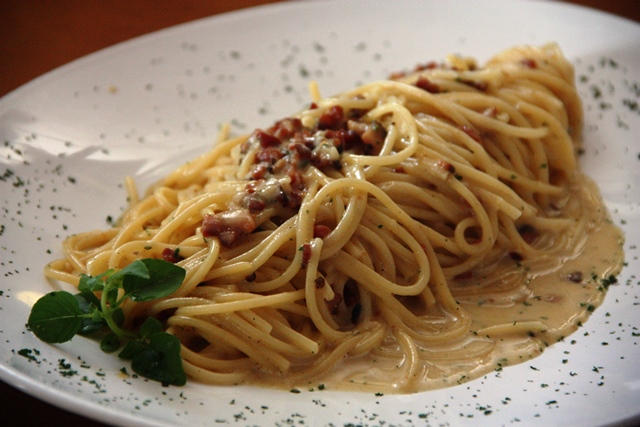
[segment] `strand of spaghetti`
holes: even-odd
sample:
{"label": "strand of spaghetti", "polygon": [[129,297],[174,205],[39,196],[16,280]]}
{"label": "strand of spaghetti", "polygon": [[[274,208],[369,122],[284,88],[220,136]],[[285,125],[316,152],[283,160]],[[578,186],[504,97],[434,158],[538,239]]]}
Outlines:
{"label": "strand of spaghetti", "polygon": [[66,267],[68,263],[67,260],[54,260],[46,265],[44,271],[44,276],[52,280],[55,280],[71,284],[71,285],[76,286],[78,285],[80,277],[76,274],[68,273]]}
{"label": "strand of spaghetti", "polygon": [[[415,275],[415,271],[416,265],[412,260],[416,257],[411,250],[407,247],[407,239],[412,239],[409,235],[404,233],[404,230],[383,206],[377,206],[370,204],[367,208],[367,215],[363,222],[371,228],[376,230],[391,253],[396,264],[395,268],[397,271],[396,277],[411,277]],[[422,247],[422,242],[419,246]]]}
{"label": "strand of spaghetti", "polygon": [[[220,372],[228,373],[229,377],[233,377],[233,373],[239,373],[242,378],[248,373],[252,363],[248,357],[244,356],[236,358],[232,358],[224,359],[216,357],[213,354],[204,356],[206,349],[201,352],[194,351],[185,346],[182,346],[181,351],[183,357],[199,367]],[[167,332],[172,333],[177,332],[174,327],[167,329]]]}
{"label": "strand of spaghetti", "polygon": [[261,347],[273,350],[274,353],[289,361],[294,357],[307,357],[317,353],[317,347],[314,346],[310,351],[304,346],[295,345],[300,342],[300,335],[290,342],[286,342],[264,331],[257,327],[251,322],[247,321],[238,311],[224,316],[224,322],[239,336],[246,336],[250,340],[256,343],[259,343]]}
{"label": "strand of spaghetti", "polygon": [[438,154],[446,159],[468,164],[482,170],[487,174],[494,177],[497,176],[495,161],[491,158],[481,144],[462,130],[429,116],[416,118],[416,123],[419,134],[420,147],[417,152],[422,153],[423,150],[427,149]]}
{"label": "strand of spaghetti", "polygon": [[[444,220],[454,223],[461,221],[464,217],[460,215],[460,206],[459,202],[452,203],[450,199],[441,197],[436,193],[431,193],[424,191],[414,185],[395,182],[388,183],[379,186],[408,214],[413,218],[427,224],[437,222]],[[435,245],[446,249],[452,253],[458,255],[464,254],[448,236],[444,236],[429,227],[425,225],[422,229],[426,236],[428,241]],[[424,221],[433,215],[434,220],[430,221]],[[420,205],[416,206],[417,202],[421,202],[428,206]],[[433,209],[432,215],[428,215],[429,211],[427,209]],[[408,205],[410,203],[415,206]]]}
{"label": "strand of spaghetti", "polygon": [[139,203],[139,197],[137,189],[134,179],[130,176],[126,176],[124,180],[124,184],[128,202],[130,207]]}
{"label": "strand of spaghetti", "polygon": [[433,246],[430,244],[424,244],[423,248],[430,265],[430,280],[429,287],[435,298],[442,306],[444,310],[448,312],[458,320],[463,319],[469,320],[461,309],[453,297],[448,286],[444,271],[439,262]]}
{"label": "strand of spaghetti", "polygon": [[[549,128],[550,134],[552,138],[548,136],[544,138],[548,162],[552,166],[564,170],[569,174],[575,172],[577,165],[576,157],[573,154],[575,149],[574,144],[567,132],[566,125],[561,124],[558,118],[541,108],[531,104],[521,102],[519,107],[523,113],[535,118],[537,122]],[[548,167],[543,169],[548,171]]]}
{"label": "strand of spaghetti", "polygon": [[[504,116],[516,126],[526,127],[530,127],[530,119],[524,116],[519,108],[514,107],[520,103],[511,98],[511,103],[504,99],[504,93],[500,92],[496,94],[467,94],[459,97],[455,94],[443,94],[463,106],[482,112],[486,119],[482,120],[500,120]],[[534,139],[523,140],[526,144],[514,144],[512,135],[508,134],[495,133],[496,139],[505,140],[505,144],[500,145],[504,148],[511,150],[518,150],[521,154],[526,148],[532,151],[536,166],[546,163],[546,154],[543,144],[538,142],[534,144]],[[495,118],[491,115],[488,116],[483,113],[487,111],[495,111]]]}
{"label": "strand of spaghetti", "polygon": [[[484,82],[494,86],[498,86],[504,83],[505,76],[499,69],[489,68],[470,70],[462,68],[459,70],[435,69],[431,70],[430,74],[434,79],[446,84],[449,84],[457,89],[457,91],[462,91],[472,93],[478,90],[465,82]],[[455,63],[456,58],[449,58],[449,62]],[[411,76],[405,81],[412,81],[415,77]],[[449,92],[440,91],[444,94]]]}
{"label": "strand of spaghetti", "polygon": [[232,148],[244,142],[245,137],[239,137],[219,142],[209,151],[195,159],[181,166],[171,173],[162,181],[162,185],[168,187],[185,188],[197,181],[199,181],[203,171],[210,167],[222,154],[227,152]]}
{"label": "strand of spaghetti", "polygon": [[[157,254],[153,246],[150,246],[148,242],[141,240],[134,240],[122,243],[119,245],[114,245],[114,250],[107,252],[111,255],[105,260],[107,265],[99,266],[94,266],[92,270],[104,271],[104,268],[108,269],[113,268],[120,268],[125,265],[127,265],[137,259],[140,253],[147,253],[149,258]],[[96,257],[90,262],[93,264],[99,262],[100,257]],[[158,247],[167,247],[170,245],[164,244],[159,244]],[[119,236],[115,238],[119,240]]]}
{"label": "strand of spaghetti", "polygon": [[[388,157],[392,152],[400,150],[406,150],[407,144],[403,142],[402,135],[395,121],[391,121],[386,130],[387,134],[380,152],[377,157],[379,158],[384,157],[388,158]],[[365,179],[369,180],[379,174],[380,170],[387,164],[368,164],[361,162],[358,164],[362,165]]]}
{"label": "strand of spaghetti", "polygon": [[317,82],[318,81],[313,80],[308,84],[308,89],[312,102],[317,102],[321,100],[322,99],[319,88]]}
{"label": "strand of spaghetti", "polygon": [[161,241],[168,240],[169,236],[174,232],[191,216],[200,216],[200,211],[208,206],[217,203],[223,203],[229,199],[229,194],[221,193],[205,193],[193,199],[186,203],[183,210],[175,216],[171,215],[163,222],[163,226],[157,230],[157,233],[149,240],[154,241]]}
{"label": "strand of spaghetti", "polygon": [[[215,278],[233,274],[239,269],[248,273],[254,271],[260,266],[265,264],[275,253],[280,248],[295,235],[295,218],[293,217],[284,223],[276,230],[270,233],[268,238],[263,240],[249,250],[229,260],[219,262],[217,266],[208,273],[204,280],[209,281]],[[266,283],[252,284],[256,287],[259,286],[264,291],[272,290],[273,285],[270,281]],[[286,273],[282,275],[288,280],[292,274]]]}
{"label": "strand of spaghetti", "polygon": [[295,302],[293,303],[283,303],[278,306],[279,311],[294,314],[301,317],[309,318],[308,308],[304,305]]}
{"label": "strand of spaghetti", "polygon": [[336,329],[336,325],[328,323],[327,319],[323,316],[318,306],[321,304],[327,304],[324,300],[318,301],[318,290],[316,284],[316,280],[318,273],[318,264],[322,247],[322,239],[314,239],[311,244],[312,248],[311,256],[308,263],[307,267],[305,285],[305,298],[310,317],[316,327],[321,334],[328,339],[336,343],[345,337],[345,333]]}
{"label": "strand of spaghetti", "polygon": [[393,282],[387,280],[374,271],[368,268],[345,251],[333,257],[331,261],[334,267],[353,277],[358,277],[358,281],[368,290],[382,299],[391,295],[403,295],[408,296],[413,295],[417,295],[427,286],[424,270],[429,270],[428,263],[420,264],[416,273],[417,277],[413,284],[405,285],[399,285]]}
{"label": "strand of spaghetti", "polygon": [[534,217],[528,220],[532,225],[541,229],[553,230],[556,231],[571,228],[576,225],[576,219],[570,218],[550,218]]}
{"label": "strand of spaghetti", "polygon": [[349,353],[355,357],[372,351],[381,346],[383,341],[387,335],[387,328],[377,321],[373,321],[368,324],[367,329],[361,328],[359,332],[363,335],[361,339],[357,343],[350,351]]}
{"label": "strand of spaghetti", "polygon": [[[399,127],[399,133],[406,136],[401,140],[405,147],[391,155],[391,150],[395,143],[395,138],[387,137],[379,155],[377,156],[370,156],[351,154],[343,155],[346,162],[352,161],[357,164],[366,165],[386,165],[398,163],[404,161],[414,154],[418,145],[418,138],[416,125],[412,115],[403,105],[398,102],[391,102],[380,105],[367,114],[375,118],[388,114],[391,114],[394,118],[395,126]],[[388,135],[396,135],[393,132]]]}
{"label": "strand of spaghetti", "polygon": [[[411,234],[418,237],[421,241],[425,240],[421,230],[415,225],[413,220],[393,202],[390,197],[376,186],[366,181],[352,178],[345,178],[339,181],[335,181],[320,189],[314,199],[304,203],[300,210],[300,215],[302,219],[315,216],[320,203],[330,194],[334,191],[334,187],[339,187],[348,188],[352,191],[367,192],[371,194],[388,208],[392,214],[398,218],[399,222],[409,230]],[[422,259],[420,253],[419,244],[412,239],[411,249],[416,253],[421,263],[426,263],[426,260]],[[323,259],[333,256],[334,250],[323,250]],[[364,196],[358,194],[355,199],[365,201]],[[335,243],[330,240],[331,234],[325,240],[325,245],[329,243]],[[356,222],[349,224],[351,230],[355,230]],[[363,205],[362,209],[364,212],[364,203],[360,203]],[[342,225],[339,223],[336,230]],[[352,231],[347,234],[351,236]]]}
{"label": "strand of spaghetti", "polygon": [[[478,360],[482,360],[489,356],[496,347],[494,342],[489,339],[479,337],[475,337],[471,339],[463,338],[436,346],[431,344],[428,348],[420,347],[419,354],[421,361],[427,361],[433,364],[444,363],[451,359],[464,360],[471,358]],[[418,346],[421,342],[420,337],[408,329],[403,330],[410,339],[414,340]]]}
{"label": "strand of spaghetti", "polygon": [[308,234],[312,228],[314,222],[312,219],[316,217],[320,204],[327,198],[333,196],[334,201],[333,205],[339,204],[343,191],[348,188],[348,202],[345,209],[335,208],[340,215],[339,220],[334,229],[323,239],[323,248],[321,259],[326,259],[330,257],[346,244],[354,230],[364,214],[366,206],[366,197],[364,193],[360,191],[355,191],[342,181],[335,180],[323,187],[313,199],[305,200],[300,210],[300,216],[299,231],[304,227]]}
{"label": "strand of spaghetti", "polygon": [[403,329],[396,329],[393,334],[397,339],[398,343],[403,350],[402,352],[405,356],[401,369],[403,372],[400,377],[402,381],[398,384],[398,388],[405,389],[418,380],[418,372],[421,366],[421,361],[415,344],[411,338],[406,333]]}
{"label": "strand of spaghetti", "polygon": [[475,332],[479,336],[485,336],[489,337],[502,336],[510,334],[527,335],[536,332],[543,332],[548,329],[546,325],[539,321],[515,321],[511,323],[505,323],[479,329]]}
{"label": "strand of spaghetti", "polygon": [[152,197],[147,197],[152,200],[167,213],[174,211],[179,204],[178,196],[179,192],[169,187],[162,186],[158,186],[150,192]]}
{"label": "strand of spaghetti", "polygon": [[194,363],[194,358],[191,353],[184,352],[184,346],[181,354],[183,358],[183,367],[186,374],[190,377],[204,384],[225,385],[237,385],[250,375],[249,369],[241,371],[237,370],[232,372],[212,372],[210,368],[206,367],[204,368],[199,367],[197,362]]}
{"label": "strand of spaghetti", "polygon": [[150,315],[153,316],[159,315],[162,311],[174,309],[182,307],[186,307],[213,304],[208,298],[190,296],[188,297],[172,297],[153,302],[147,310]]}
{"label": "strand of spaghetti", "polygon": [[100,251],[106,249],[104,245],[118,233],[118,228],[105,231],[97,231],[85,233],[78,235],[71,236],[63,241],[62,246],[62,250],[66,257],[66,261],[71,265],[74,271],[85,271],[87,260],[91,258],[94,254],[100,253]]}
{"label": "strand of spaghetti", "polygon": [[363,336],[359,334],[352,334],[354,335],[349,335],[334,348],[328,349],[320,354],[318,358],[314,359],[312,363],[303,370],[296,372],[295,376],[298,381],[302,381],[317,377],[330,371],[332,367],[338,363],[342,359],[363,340]]}
{"label": "strand of spaghetti", "polygon": [[[495,200],[501,200],[500,204],[502,205],[505,212],[509,212],[511,217],[515,220],[521,216],[532,216],[538,208],[523,200],[514,190],[504,183],[500,181],[477,172],[474,169],[465,167],[460,165],[456,165],[456,169],[469,185],[474,187],[473,191],[486,195],[491,194]],[[548,194],[558,195],[562,194],[562,189],[554,186],[544,187]],[[540,191],[542,187],[533,186],[532,193],[536,187]],[[522,183],[521,179],[518,184]]]}
{"label": "strand of spaghetti", "polygon": [[250,176],[250,171],[254,161],[255,156],[259,149],[258,145],[253,147],[249,148],[247,152],[243,156],[239,158],[239,166],[235,174],[237,179],[243,179],[247,176]]}
{"label": "strand of spaghetti", "polygon": [[255,310],[264,318],[268,320],[273,327],[274,333],[286,338],[291,342],[295,342],[297,347],[303,350],[307,354],[317,354],[320,350],[318,342],[293,329],[290,324],[286,323],[284,316],[281,315],[279,311],[259,308]]}
{"label": "strand of spaghetti", "polygon": [[465,118],[458,110],[455,103],[444,100],[438,98],[438,96],[403,83],[394,81],[378,81],[364,85],[353,91],[346,93],[346,96],[355,96],[367,94],[379,99],[391,96],[404,96],[404,103],[411,101],[416,102],[421,105],[426,105],[438,111],[458,124],[468,124]]}
{"label": "strand of spaghetti", "polygon": [[[255,341],[251,340],[252,337],[242,338],[236,334],[234,329],[226,330],[229,326],[224,323],[221,325],[208,321],[191,317],[178,315],[174,315],[167,319],[167,324],[174,327],[190,327],[195,329],[206,340],[211,343],[215,343],[220,341],[233,348],[237,349],[248,356],[254,362],[266,369],[279,369],[285,372],[290,365],[289,361],[276,352],[269,348],[256,345]],[[224,319],[215,318],[215,320],[224,322]]]}
{"label": "strand of spaghetti", "polygon": [[[235,292],[221,291],[221,289],[210,285],[197,287],[192,294],[197,296],[201,294],[202,298],[201,303],[208,304],[213,302],[222,303],[233,302],[241,300],[245,300],[255,298],[260,298],[259,294],[247,292]],[[276,307],[281,311],[287,311],[305,317],[309,317],[306,306],[297,303],[298,300],[288,303],[281,303]],[[164,309],[172,308],[168,302]],[[192,305],[199,305],[197,304],[189,304]]]}
{"label": "strand of spaghetti", "polygon": [[[459,248],[469,255],[474,255],[487,250],[494,244],[496,230],[492,229],[487,213],[485,209],[477,198],[464,184],[453,177],[449,177],[450,185],[470,206],[474,213],[474,215],[463,220],[458,223],[455,229],[455,241]],[[478,243],[470,244],[467,241],[464,232],[467,227],[473,227],[478,225],[481,229],[481,238]]]}
{"label": "strand of spaghetti", "polygon": [[422,343],[430,345],[435,345],[451,343],[467,334],[471,323],[470,319],[461,312],[459,308],[454,312],[447,315],[459,315],[455,321],[446,323],[446,328],[443,328],[444,323],[438,322],[434,324],[430,324],[426,318],[417,317],[393,297],[381,298],[379,306],[378,307],[387,323],[392,327],[401,327],[411,334]]}
{"label": "strand of spaghetti", "polygon": [[[375,91],[383,91],[386,93],[395,93],[404,95],[407,101],[412,101],[431,106],[437,108],[444,115],[460,126],[470,126],[474,122],[483,122],[483,115],[474,111],[466,109],[455,103],[421,89],[415,86],[393,81],[381,81],[368,85],[364,85],[360,91],[364,92],[371,86],[375,86]],[[497,121],[492,121],[487,123],[487,128],[495,132],[506,133],[521,138],[542,138],[548,134],[548,129],[543,127],[537,128],[525,128],[511,125]]]}
{"label": "strand of spaghetti", "polygon": [[243,300],[220,303],[215,303],[185,307],[181,307],[177,309],[175,315],[180,316],[199,316],[235,312],[235,311],[252,309],[260,307],[275,306],[300,300],[305,297],[304,289],[296,291],[263,296],[257,296],[253,298]]}
{"label": "strand of spaghetti", "polygon": [[200,256],[195,259],[187,259],[187,262],[183,263],[183,266],[186,270],[186,275],[181,286],[173,295],[177,297],[186,296],[202,282],[207,274],[213,267],[218,258],[220,250],[220,245],[215,242],[212,242],[204,256]]}
{"label": "strand of spaghetti", "polygon": [[363,220],[356,230],[356,234],[368,242],[369,245],[376,253],[371,255],[376,259],[376,267],[382,276],[389,280],[393,280],[396,276],[396,271],[393,254],[391,252],[385,241],[376,231],[379,230],[378,225],[375,226],[364,217]]}

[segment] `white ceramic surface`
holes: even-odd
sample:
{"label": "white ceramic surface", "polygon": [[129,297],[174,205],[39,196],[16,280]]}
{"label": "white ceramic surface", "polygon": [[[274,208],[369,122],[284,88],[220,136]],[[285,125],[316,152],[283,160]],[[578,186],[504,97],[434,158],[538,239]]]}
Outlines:
{"label": "white ceramic surface", "polygon": [[[27,392],[66,409],[114,424],[156,425],[437,426],[559,425],[591,426],[621,423],[640,414],[640,262],[640,26],[617,17],[554,2],[502,0],[422,0],[367,1],[341,0],[292,2],[236,12],[175,27],[106,49],[44,75],[0,100],[0,378]],[[305,86],[314,78],[327,95],[451,53],[474,56],[482,60],[503,49],[522,43],[541,44],[556,40],[576,66],[577,83],[584,100],[586,116],[586,152],[581,161],[586,172],[598,182],[615,222],[625,231],[627,266],[602,305],[582,328],[535,359],[454,388],[402,396],[303,390],[299,393],[242,387],[209,387],[192,382],[182,388],[167,388],[120,374],[123,362],[102,353],[93,341],[77,338],[63,346],[47,346],[23,327],[34,299],[52,289],[41,273],[44,264],[60,255],[62,238],[80,230],[108,227],[107,217],[117,217],[125,204],[122,177],[132,173],[142,188],[211,145],[221,122],[231,122],[234,133],[248,132],[298,110],[309,101]]]}

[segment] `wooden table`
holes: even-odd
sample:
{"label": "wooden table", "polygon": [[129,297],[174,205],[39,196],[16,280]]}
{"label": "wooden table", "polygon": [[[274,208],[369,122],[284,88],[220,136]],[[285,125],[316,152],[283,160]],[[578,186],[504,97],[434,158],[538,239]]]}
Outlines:
{"label": "wooden table", "polygon": [[[0,97],[36,77],[77,58],[122,41],[163,28],[196,19],[237,9],[275,2],[280,0],[190,0],[186,1],[122,0],[8,0],[0,2],[0,56],[3,65],[0,74]],[[67,412],[33,398],[0,381],[0,423],[5,426],[29,425],[62,426],[100,426],[101,424]],[[622,16],[640,23],[640,7],[637,0],[577,0],[569,2],[587,6]]]}

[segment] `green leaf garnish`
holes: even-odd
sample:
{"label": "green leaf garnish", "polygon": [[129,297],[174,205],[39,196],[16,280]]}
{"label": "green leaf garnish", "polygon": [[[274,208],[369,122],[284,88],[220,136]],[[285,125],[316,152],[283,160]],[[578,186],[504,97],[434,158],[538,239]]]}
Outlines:
{"label": "green leaf garnish", "polygon": [[131,366],[134,371],[143,377],[158,381],[167,385],[175,385],[180,386],[186,384],[186,375],[182,367],[182,361],[180,355],[180,343],[177,337],[164,332],[160,332],[151,336],[148,341],[144,343],[141,351],[134,355]]}
{"label": "green leaf garnish", "polygon": [[109,333],[104,336],[100,343],[100,347],[103,352],[108,353],[114,352],[120,348],[121,344],[120,338],[114,333]]}
{"label": "green leaf garnish", "polygon": [[[52,292],[43,296],[33,305],[28,321],[28,326],[40,340],[50,343],[62,343],[70,340],[77,334],[88,335],[104,330],[108,330],[101,340],[100,347],[104,352],[113,352],[124,346],[118,356],[132,361],[132,369],[141,376],[169,385],[185,385],[186,377],[180,355],[180,341],[175,336],[163,331],[162,323],[154,318],[147,318],[137,332],[121,328],[125,323],[124,312],[120,306],[127,299],[139,302],[145,302],[169,296],[180,287],[186,274],[184,269],[167,261],[156,259],[137,260],[120,270],[109,270],[96,276],[81,275],[78,289],[80,293],[73,295],[65,291]],[[100,292],[100,299],[95,293]]]}
{"label": "green leaf garnish", "polygon": [[142,277],[129,275],[123,281],[124,290],[131,300],[140,302],[149,301],[168,296],[177,290],[183,282],[185,275],[185,270],[174,264],[158,259],[146,259],[133,262],[131,266],[137,262],[143,263],[149,275],[146,279],[142,279]]}
{"label": "green leaf garnish", "polygon": [[28,320],[28,326],[38,338],[46,342],[53,343],[62,343],[71,340],[72,337],[77,334],[82,326],[83,318],[83,313],[80,308],[78,301],[72,294],[64,291],[56,291],[45,295],[36,302],[33,307]]}
{"label": "green leaf garnish", "polygon": [[140,326],[140,332],[141,338],[146,339],[157,333],[162,332],[162,323],[158,320],[154,318],[150,317]]}
{"label": "green leaf garnish", "polygon": [[100,302],[92,292],[87,291],[74,295],[74,296],[78,302],[80,310],[83,314],[90,314],[92,317],[83,317],[81,326],[77,333],[81,335],[89,335],[101,329],[107,325],[98,309]]}

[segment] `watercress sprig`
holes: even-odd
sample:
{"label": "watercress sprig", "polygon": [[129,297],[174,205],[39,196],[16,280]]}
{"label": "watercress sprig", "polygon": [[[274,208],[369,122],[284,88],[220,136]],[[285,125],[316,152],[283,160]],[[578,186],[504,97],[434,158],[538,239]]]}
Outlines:
{"label": "watercress sprig", "polygon": [[82,275],[78,287],[79,293],[74,295],[65,291],[53,291],[40,298],[33,306],[27,324],[30,330],[41,340],[48,343],[61,343],[69,341],[76,335],[90,335],[106,329],[110,331],[103,336],[99,347],[106,352],[113,352],[125,345],[118,355],[121,359],[131,360],[132,371],[144,377],[168,385],[185,385],[186,377],[180,355],[180,342],[176,337],[162,330],[162,325],[157,319],[150,317],[144,321],[137,332],[123,328],[124,316],[121,306],[127,299],[138,302],[145,302],[168,296],[177,290],[182,283],[186,273],[184,269],[167,261],[149,258],[135,261],[120,270],[110,270],[95,276]]}

